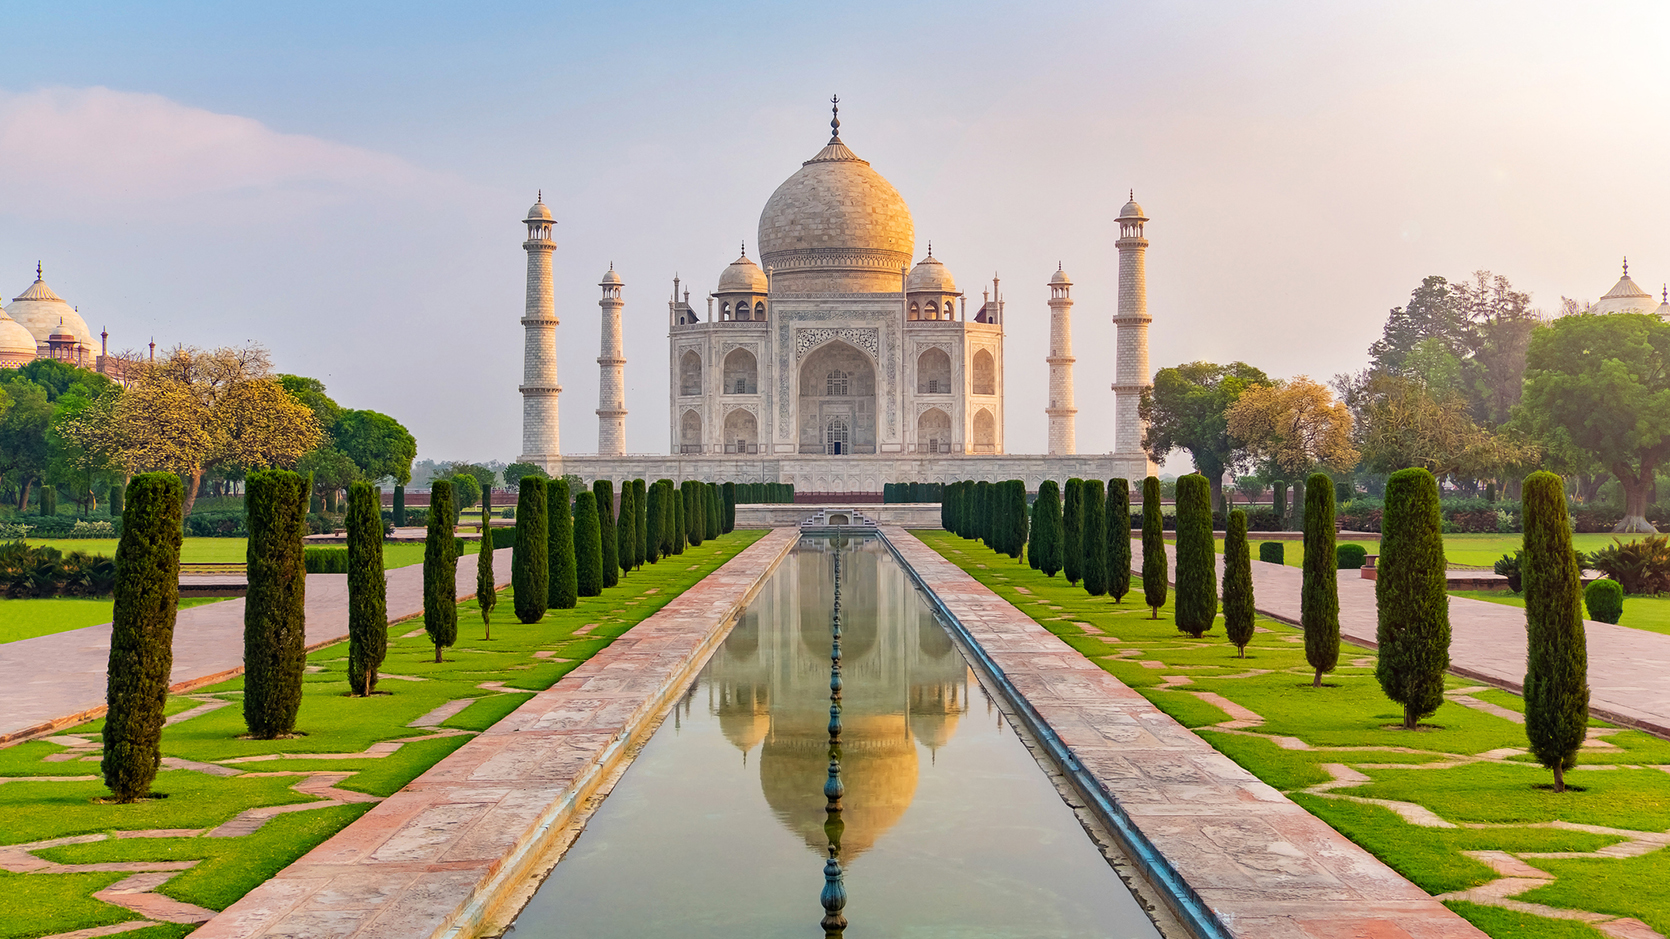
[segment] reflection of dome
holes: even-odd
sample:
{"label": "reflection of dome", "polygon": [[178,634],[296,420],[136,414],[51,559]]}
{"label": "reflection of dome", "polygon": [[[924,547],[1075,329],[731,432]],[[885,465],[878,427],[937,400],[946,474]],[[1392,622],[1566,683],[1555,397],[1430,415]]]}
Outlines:
{"label": "reflection of dome", "polygon": [[43,281],[38,270],[36,282],[4,308],[6,312],[14,320],[26,328],[38,343],[45,343],[62,324],[64,332],[74,336],[77,342],[89,351],[97,350],[92,335],[83,319],[73,307],[55,294]]}
{"label": "reflection of dome", "polygon": [[910,729],[917,742],[931,750],[945,746],[953,737],[961,715],[967,711],[966,684],[926,684],[911,687]]}
{"label": "reflection of dome", "polygon": [[751,685],[722,686],[719,690],[718,719],[722,734],[745,755],[766,738],[771,726],[769,695],[767,687]]}
{"label": "reflection of dome", "polygon": [[768,292],[768,279],[763,271],[744,254],[726,267],[719,279],[716,293],[735,293],[740,292],[764,294]]}
{"label": "reflection of dome", "polygon": [[921,652],[935,660],[943,659],[947,655],[953,651],[954,647],[950,635],[943,629],[930,621],[921,623],[918,628],[918,645]]}
{"label": "reflection of dome", "polygon": [[951,275],[944,265],[931,254],[913,268],[909,274],[906,283],[907,292],[933,292],[956,293],[957,289]]}
{"label": "reflection of dome", "polygon": [[[914,796],[918,770],[917,753],[901,713],[846,717],[842,741],[841,777],[845,788],[841,853],[844,864],[866,851],[902,817]],[[790,726],[780,716],[759,757],[763,795],[781,822],[804,840],[810,849],[821,855],[828,844],[824,829],[826,801],[821,789],[828,776],[828,741],[825,723],[812,721],[810,714]]]}
{"label": "reflection of dome", "polygon": [[37,357],[37,343],[30,331],[3,313],[0,313],[0,368],[13,368],[26,364]]}

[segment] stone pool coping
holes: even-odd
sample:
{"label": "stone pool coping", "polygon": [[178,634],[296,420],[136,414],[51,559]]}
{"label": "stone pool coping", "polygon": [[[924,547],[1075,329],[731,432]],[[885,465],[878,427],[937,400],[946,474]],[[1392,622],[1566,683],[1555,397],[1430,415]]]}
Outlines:
{"label": "stone pool coping", "polygon": [[[1065,748],[1061,770],[1075,780],[1104,824],[1129,842],[1122,847],[1163,893],[1167,882],[1182,881],[1174,913],[1203,932],[1245,939],[1360,939],[1484,939],[1486,934],[1234,762],[902,528],[887,525],[880,530],[902,562],[978,649],[980,664],[1015,691],[1043,727],[1029,729]],[[1189,909],[1193,899],[1205,909]]]}
{"label": "stone pool coping", "polygon": [[199,928],[193,939],[253,939],[257,937],[349,937],[370,939],[466,936],[493,917],[562,837],[573,814],[644,740],[800,536],[795,529],[778,529],[760,539],[557,682]]}

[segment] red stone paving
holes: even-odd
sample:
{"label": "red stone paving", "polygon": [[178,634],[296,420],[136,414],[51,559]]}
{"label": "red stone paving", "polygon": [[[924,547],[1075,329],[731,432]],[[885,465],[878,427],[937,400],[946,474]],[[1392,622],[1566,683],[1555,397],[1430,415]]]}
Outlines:
{"label": "red stone paving", "polygon": [[903,529],[888,527],[883,533],[1160,853],[1164,855],[1237,939],[1482,939],[1485,934],[1281,794],[1259,780]]}
{"label": "red stone paving", "polygon": [[[0,645],[0,744],[103,715],[111,625],[103,624]],[[172,689],[178,692],[224,680],[242,672],[244,599],[236,598],[179,611],[176,619]],[[306,640],[310,648],[347,638],[347,574],[308,574],[306,594]],[[387,571],[387,605],[391,622],[422,613],[422,565],[413,565]],[[476,570],[472,556],[459,563],[456,580],[459,599],[475,596]],[[495,575],[501,585],[510,583],[511,551],[495,551]]]}
{"label": "red stone paving", "polygon": [[798,540],[798,531],[784,528],[767,535],[547,689],[194,932],[194,939],[250,939],[254,937],[420,937],[479,923],[497,898],[528,876],[545,848],[561,835],[566,820],[637,739],[650,732],[666,703],[678,695],[773,568]]}

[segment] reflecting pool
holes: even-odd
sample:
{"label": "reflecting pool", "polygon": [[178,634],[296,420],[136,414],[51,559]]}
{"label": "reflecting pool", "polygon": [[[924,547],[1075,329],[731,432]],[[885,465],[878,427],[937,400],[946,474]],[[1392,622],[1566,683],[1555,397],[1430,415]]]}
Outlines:
{"label": "reflecting pool", "polygon": [[[828,880],[844,888],[846,931],[854,937],[1151,937],[1159,935],[992,701],[908,577],[878,540],[801,539],[524,909],[509,935],[522,939],[549,938],[823,936]],[[839,713],[831,714],[837,553],[840,574]]]}

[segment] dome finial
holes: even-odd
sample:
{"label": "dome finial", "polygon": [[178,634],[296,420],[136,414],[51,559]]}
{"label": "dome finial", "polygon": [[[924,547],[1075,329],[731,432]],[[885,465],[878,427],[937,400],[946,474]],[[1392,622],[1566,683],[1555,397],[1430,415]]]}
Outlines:
{"label": "dome finial", "polygon": [[929,239],[927,247],[927,257],[932,258],[933,256],[932,242]]}
{"label": "dome finial", "polygon": [[839,129],[840,123],[838,119],[838,95],[832,95],[831,99],[832,107],[832,118],[831,122],[832,134],[832,142],[839,142]]}
{"label": "dome finial", "polygon": [[1623,259],[1623,276],[1628,278],[1628,268],[1627,255]]}
{"label": "dome finial", "polygon": [[1062,262],[1058,260],[1058,272],[1063,272],[1063,267]]}
{"label": "dome finial", "polygon": [[42,266],[40,260],[37,263],[37,281],[40,281],[42,278]]}

